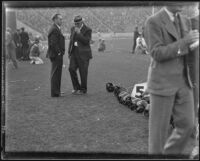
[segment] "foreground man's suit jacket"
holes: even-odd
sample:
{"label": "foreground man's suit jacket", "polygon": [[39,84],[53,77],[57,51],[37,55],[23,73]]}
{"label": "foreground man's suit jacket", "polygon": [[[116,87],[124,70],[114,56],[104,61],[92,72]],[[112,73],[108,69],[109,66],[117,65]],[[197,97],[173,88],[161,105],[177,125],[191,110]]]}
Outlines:
{"label": "foreground man's suit jacket", "polygon": [[[181,38],[172,22],[164,9],[161,9],[154,17],[150,17],[146,24],[144,36],[148,47],[149,52],[152,58],[148,74],[148,85],[147,90],[152,93],[167,96],[175,94],[180,84],[184,84],[183,80],[187,83],[189,87],[193,87],[190,76],[190,70],[188,66],[188,59],[186,54],[190,52],[188,45],[184,41],[179,38]],[[181,28],[180,28],[183,38],[191,29],[190,20],[180,14],[180,24]],[[182,78],[184,74],[184,79]],[[182,65],[184,62],[184,66]]]}

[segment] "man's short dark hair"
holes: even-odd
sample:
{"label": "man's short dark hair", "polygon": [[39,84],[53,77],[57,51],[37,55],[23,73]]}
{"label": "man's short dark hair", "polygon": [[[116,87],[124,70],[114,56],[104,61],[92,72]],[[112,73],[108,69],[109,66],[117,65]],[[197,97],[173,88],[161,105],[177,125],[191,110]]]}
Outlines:
{"label": "man's short dark hair", "polygon": [[53,21],[58,18],[59,15],[62,15],[58,13],[54,15],[53,14],[52,19]]}

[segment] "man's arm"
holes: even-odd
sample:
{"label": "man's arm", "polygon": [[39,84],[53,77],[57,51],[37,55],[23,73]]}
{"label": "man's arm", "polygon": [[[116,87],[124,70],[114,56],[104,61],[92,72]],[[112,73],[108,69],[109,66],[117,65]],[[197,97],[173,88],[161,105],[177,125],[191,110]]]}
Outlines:
{"label": "man's arm", "polygon": [[71,30],[69,39],[68,50],[68,57],[72,56],[71,55],[73,44],[72,45],[73,41],[74,31],[74,27],[72,27]]}
{"label": "man's arm", "polygon": [[81,33],[76,33],[76,36],[77,40],[78,40],[84,44],[87,45],[91,44],[90,43],[90,42],[92,35],[92,31],[90,28],[89,31],[88,29],[84,35],[80,32]]}
{"label": "man's arm", "polygon": [[59,40],[58,37],[58,32],[55,30],[53,30],[49,37],[49,45],[51,48],[52,49],[53,49],[57,54],[61,52],[58,45]]}

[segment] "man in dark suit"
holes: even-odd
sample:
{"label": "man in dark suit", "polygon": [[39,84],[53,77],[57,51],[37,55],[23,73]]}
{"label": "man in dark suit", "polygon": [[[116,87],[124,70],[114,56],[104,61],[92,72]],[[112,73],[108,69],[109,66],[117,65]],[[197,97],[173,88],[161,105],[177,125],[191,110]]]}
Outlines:
{"label": "man in dark suit", "polygon": [[52,19],[54,23],[53,24],[50,29],[48,33],[48,46],[47,57],[50,59],[52,67],[51,68],[51,96],[54,97],[58,97],[62,94],[60,90],[61,86],[61,80],[63,61],[63,56],[65,53],[65,39],[62,33],[60,28],[62,24],[62,16],[59,14],[55,14]]}
{"label": "man in dark suit", "polygon": [[[191,30],[190,22],[187,18],[182,16],[179,12],[182,12],[184,2],[178,3],[174,3],[168,5],[163,8],[157,13],[146,20],[145,29],[145,38],[151,58],[151,61],[148,73],[147,89],[150,94],[150,105],[151,107],[149,119],[149,154],[182,154],[188,142],[190,136],[194,127],[194,111],[193,90],[193,86],[189,72],[188,63],[188,58],[191,53],[189,47],[190,45],[199,39],[199,32]],[[174,128],[170,135],[168,136],[169,125],[171,116],[173,116],[174,122]]]}
{"label": "man in dark suit", "polygon": [[[74,19],[75,26],[72,27],[71,30],[70,40],[68,50],[69,58],[70,62],[69,66],[69,70],[72,82],[73,88],[72,94],[86,94],[87,92],[87,81],[88,71],[89,61],[92,57],[92,54],[90,44],[92,34],[92,30],[84,24],[81,16],[76,16]],[[79,82],[77,74],[77,69],[79,69],[81,84]]]}
{"label": "man in dark suit", "polygon": [[20,35],[21,41],[22,46],[21,47],[23,60],[30,60],[29,57],[28,48],[29,50],[29,36],[27,32],[25,30],[23,26],[21,29],[21,31]]}

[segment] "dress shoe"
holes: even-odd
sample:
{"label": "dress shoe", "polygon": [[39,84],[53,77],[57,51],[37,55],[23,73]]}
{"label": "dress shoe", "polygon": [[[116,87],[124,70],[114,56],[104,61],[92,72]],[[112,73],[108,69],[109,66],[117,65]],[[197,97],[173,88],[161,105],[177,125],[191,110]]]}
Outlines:
{"label": "dress shoe", "polygon": [[60,92],[60,96],[64,96],[65,92]]}
{"label": "dress shoe", "polygon": [[65,93],[63,92],[58,93],[60,94],[53,94],[50,96],[54,97],[57,97],[64,96]]}
{"label": "dress shoe", "polygon": [[60,94],[54,94],[52,95],[50,96],[52,97],[60,97]]}
{"label": "dress shoe", "polygon": [[81,91],[79,90],[72,90],[72,94],[77,94],[77,92]]}
{"label": "dress shoe", "polygon": [[78,90],[76,94],[78,95],[82,95],[87,93],[87,91],[83,90],[79,90],[79,92]]}

